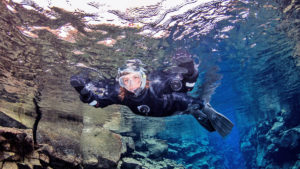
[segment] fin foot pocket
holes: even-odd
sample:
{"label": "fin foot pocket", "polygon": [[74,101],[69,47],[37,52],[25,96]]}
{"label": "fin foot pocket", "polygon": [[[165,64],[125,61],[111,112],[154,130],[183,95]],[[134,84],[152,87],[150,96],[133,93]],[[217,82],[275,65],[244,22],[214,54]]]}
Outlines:
{"label": "fin foot pocket", "polygon": [[200,125],[204,127],[207,131],[212,132],[216,131],[214,127],[212,125],[210,121],[207,116],[208,115],[206,115],[200,111],[199,110],[197,111],[196,112],[192,114],[195,119],[197,120]]}
{"label": "fin foot pocket", "polygon": [[231,131],[234,125],[230,120],[223,115],[219,113],[215,110],[208,104],[201,110],[208,116],[208,117],[214,129],[223,137],[227,136]]}

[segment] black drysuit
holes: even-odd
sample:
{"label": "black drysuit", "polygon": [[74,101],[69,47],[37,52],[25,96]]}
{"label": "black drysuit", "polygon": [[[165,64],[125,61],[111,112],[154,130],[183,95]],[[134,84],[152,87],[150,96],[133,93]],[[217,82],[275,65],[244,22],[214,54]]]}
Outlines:
{"label": "black drysuit", "polygon": [[[201,100],[192,98],[186,93],[193,88],[185,84],[189,83],[190,84],[195,83],[198,73],[192,64],[192,71],[188,71],[188,73],[182,74],[183,73],[166,72],[158,71],[150,73],[147,78],[149,82],[149,87],[144,89],[141,93],[137,96],[129,92],[127,92],[123,100],[119,99],[120,86],[118,82],[109,83],[108,81],[90,82],[86,82],[87,80],[82,77],[78,76],[73,76],[71,79],[71,84],[81,95],[80,97],[83,102],[88,103],[93,103],[92,105],[95,107],[99,107],[103,108],[109,105],[116,104],[126,105],[136,114],[147,116],[160,117],[169,116],[179,112],[185,111],[191,105],[198,105],[200,109],[204,106]],[[78,85],[78,81],[81,81],[81,85]]]}
{"label": "black drysuit", "polygon": [[101,80],[103,81],[93,82],[88,79],[81,76],[77,75],[71,77],[71,84],[80,94],[80,98],[84,103],[88,103],[96,108],[100,107],[101,108],[114,104],[119,104],[128,106],[135,114],[146,116],[159,117],[163,117],[178,114],[190,114],[194,116],[199,123],[209,131],[212,132],[217,130],[220,135],[224,137],[229,134],[233,126],[232,122],[224,116],[216,111],[208,104],[204,105],[202,99],[196,99],[188,95],[187,92],[193,88],[193,84],[195,83],[198,76],[198,72],[194,67],[187,64],[187,67],[183,67],[189,71],[176,71],[164,72],[158,71],[150,73],[147,78],[149,85],[137,97],[133,93],[127,92],[123,99],[119,98],[120,86],[117,81]]}

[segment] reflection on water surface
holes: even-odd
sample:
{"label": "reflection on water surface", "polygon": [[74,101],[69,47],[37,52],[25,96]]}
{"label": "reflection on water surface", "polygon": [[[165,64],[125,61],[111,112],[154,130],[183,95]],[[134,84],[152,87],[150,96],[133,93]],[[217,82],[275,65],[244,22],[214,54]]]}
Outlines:
{"label": "reflection on water surface", "polygon": [[[78,168],[82,165],[86,168],[101,168],[139,166],[154,168],[173,167],[184,168],[276,168],[287,166],[291,168],[299,166],[297,160],[299,152],[299,119],[296,113],[299,108],[299,63],[299,26],[297,18],[299,14],[299,1],[293,1],[190,1],[186,0],[170,1],[140,1],[131,5],[128,1],[117,2],[113,1],[40,1],[2,0],[0,7],[0,47],[0,83],[0,125],[5,126],[32,129],[36,119],[37,107],[42,113],[42,117],[38,124],[37,133],[37,141],[41,144],[47,144],[53,147],[53,151],[48,151],[50,160],[40,165],[56,168]],[[173,65],[171,57],[178,48],[186,48],[200,64],[199,70],[200,74],[197,85],[201,85],[209,69],[217,67],[222,78],[211,102],[217,109],[233,120],[236,125],[232,134],[224,140],[212,133],[206,133],[190,116],[180,116],[164,118],[150,118],[133,115],[126,107],[113,106],[103,109],[94,109],[80,102],[76,93],[69,85],[69,76],[87,70],[81,67],[91,67],[100,71],[105,78],[115,78],[118,67],[127,59],[139,58],[147,65],[146,69],[150,72],[157,69],[165,69]],[[33,101],[33,97],[39,102],[36,106]],[[285,155],[289,158],[282,159],[278,156]],[[99,78],[98,74],[94,72],[94,77]]]}

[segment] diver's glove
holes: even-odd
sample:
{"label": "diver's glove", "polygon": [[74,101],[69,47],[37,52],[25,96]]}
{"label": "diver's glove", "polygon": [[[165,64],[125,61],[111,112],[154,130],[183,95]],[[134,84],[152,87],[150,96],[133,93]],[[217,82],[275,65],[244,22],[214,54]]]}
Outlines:
{"label": "diver's glove", "polygon": [[94,100],[94,96],[92,91],[87,87],[90,81],[90,79],[84,77],[79,75],[75,75],[71,77],[70,82],[70,83],[76,90],[80,95],[80,100],[85,103],[90,103]]}
{"label": "diver's glove", "polygon": [[79,94],[81,91],[85,86],[87,84],[90,82],[90,81],[91,80],[80,75],[74,75],[70,78],[70,82],[71,86],[73,86]]}

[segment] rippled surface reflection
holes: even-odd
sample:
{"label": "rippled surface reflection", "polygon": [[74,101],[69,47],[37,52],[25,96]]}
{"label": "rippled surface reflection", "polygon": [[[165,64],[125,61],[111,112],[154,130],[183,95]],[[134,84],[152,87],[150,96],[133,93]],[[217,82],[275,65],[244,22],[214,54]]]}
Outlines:
{"label": "rippled surface reflection", "polygon": [[[295,114],[299,107],[298,103],[300,87],[299,75],[300,71],[299,8],[299,1],[228,1],[190,0],[142,1],[135,3],[111,1],[45,1],[1,0],[0,5],[0,48],[0,109],[1,125],[22,128],[32,128],[36,120],[36,106],[41,109],[42,115],[37,132],[38,142],[52,145],[60,156],[70,156],[86,166],[101,167],[101,159],[109,159],[108,165],[115,165],[127,157],[138,159],[156,160],[165,162],[169,159],[188,168],[246,168],[271,167],[272,162],[265,153],[268,148],[253,145],[245,148],[247,135],[261,121],[277,118],[280,113]],[[217,109],[233,120],[236,126],[229,137],[222,139],[215,134],[207,133],[189,116],[180,116],[164,118],[152,118],[136,116],[127,107],[113,106],[104,109],[94,109],[79,102],[78,96],[69,84],[70,75],[87,71],[86,67],[91,67],[101,72],[102,77],[114,79],[118,69],[127,59],[139,58],[147,65],[146,69],[150,72],[157,69],[163,70],[173,65],[171,57],[178,48],[185,48],[192,54],[194,59],[200,63],[198,85],[202,84],[209,69],[217,67],[222,78],[211,102]],[[129,147],[131,138],[135,144],[135,152],[123,153],[124,144]],[[285,123],[288,129],[299,125],[299,119],[295,118]],[[283,165],[292,166],[294,161],[287,160]],[[167,153],[160,150],[157,146],[167,147]],[[100,78],[96,72],[90,72],[94,78]],[[34,105],[33,98],[38,99],[38,105]],[[153,151],[163,157],[159,159]],[[152,166],[164,165],[151,163]],[[195,89],[192,94],[198,94]],[[267,164],[262,161],[265,157]]]}

